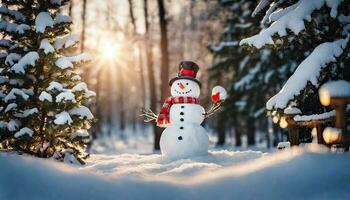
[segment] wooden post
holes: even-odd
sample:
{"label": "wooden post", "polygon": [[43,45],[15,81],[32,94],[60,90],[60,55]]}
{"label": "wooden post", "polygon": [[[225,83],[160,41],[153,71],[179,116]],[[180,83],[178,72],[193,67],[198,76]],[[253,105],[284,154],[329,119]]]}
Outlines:
{"label": "wooden post", "polygon": [[293,146],[298,146],[300,144],[299,137],[299,131],[297,126],[288,126],[288,139],[292,147]]}
{"label": "wooden post", "polygon": [[321,125],[318,125],[315,127],[317,131],[317,140],[318,144],[325,144],[325,140],[324,142],[322,131],[323,133],[323,129]]}

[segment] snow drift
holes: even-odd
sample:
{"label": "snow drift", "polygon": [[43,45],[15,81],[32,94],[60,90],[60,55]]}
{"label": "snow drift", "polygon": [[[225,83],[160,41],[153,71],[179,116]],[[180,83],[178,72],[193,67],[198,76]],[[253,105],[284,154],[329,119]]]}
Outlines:
{"label": "snow drift", "polygon": [[319,147],[309,146],[305,148],[296,148],[263,156],[262,152],[244,152],[212,151],[210,155],[192,159],[172,161],[162,160],[160,155],[148,155],[126,154],[111,156],[94,155],[87,165],[82,167],[73,167],[52,161],[13,155],[2,155],[0,161],[1,168],[0,173],[0,199],[100,199],[344,199],[350,196],[350,187],[348,183],[350,179],[350,160],[348,154],[332,154]]}

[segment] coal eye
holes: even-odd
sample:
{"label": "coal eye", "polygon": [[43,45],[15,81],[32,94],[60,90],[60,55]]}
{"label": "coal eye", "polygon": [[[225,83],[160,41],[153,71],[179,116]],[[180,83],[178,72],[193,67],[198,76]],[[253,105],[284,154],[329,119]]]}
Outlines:
{"label": "coal eye", "polygon": [[176,84],[179,85],[179,83]]}
{"label": "coal eye", "polygon": [[186,83],[186,85],[189,85],[189,83]]}

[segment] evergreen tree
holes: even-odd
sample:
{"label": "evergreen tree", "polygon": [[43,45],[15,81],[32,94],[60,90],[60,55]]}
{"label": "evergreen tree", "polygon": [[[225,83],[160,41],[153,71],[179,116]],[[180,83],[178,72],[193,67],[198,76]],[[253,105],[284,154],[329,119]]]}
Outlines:
{"label": "evergreen tree", "polygon": [[299,109],[303,115],[321,114],[330,110],[330,108],[324,107],[319,102],[318,90],[321,85],[329,80],[350,79],[349,68],[350,60],[348,55],[349,51],[349,28],[350,22],[349,18],[350,10],[350,5],[348,1],[334,0],[294,0],[290,1],[278,0],[271,2],[262,0],[255,10],[255,14],[266,11],[260,25],[265,28],[256,35],[242,40],[241,44],[256,48],[270,48],[278,49],[292,59],[299,63],[293,74],[286,82],[281,90],[267,102],[266,107],[277,120],[282,115],[287,107],[295,107]]}
{"label": "evergreen tree", "polygon": [[77,71],[78,67],[90,59],[88,54],[71,55],[77,43],[77,37],[70,34],[71,18],[60,13],[60,8],[68,3],[68,0],[28,0],[24,1],[14,0],[3,0],[0,9],[1,18],[0,27],[2,38],[0,42],[2,50],[1,56],[0,97],[0,129],[0,149],[15,151],[45,158],[50,157],[72,163],[84,163],[83,159],[89,155],[85,153],[85,144],[89,136],[87,131],[94,117],[86,105],[95,94],[88,90],[86,84],[80,81],[80,77]]}
{"label": "evergreen tree", "polygon": [[[211,80],[220,80],[222,84],[229,88],[229,97],[228,102],[222,112],[218,114],[219,128],[224,120],[228,126],[233,126],[236,135],[235,137],[237,146],[241,145],[240,134],[245,133],[248,137],[248,144],[254,144],[255,130],[259,130],[267,133],[267,124],[264,107],[268,97],[275,93],[295,68],[296,64],[295,60],[289,58],[284,54],[279,51],[275,51],[272,49],[265,49],[259,52],[244,48],[239,46],[239,41],[249,35],[258,33],[256,26],[259,26],[259,21],[251,16],[257,3],[254,1],[233,0],[231,1],[223,1],[222,6],[228,10],[227,26],[221,36],[219,45],[210,47],[214,56],[214,61],[210,70]],[[280,137],[276,135],[275,140],[280,140]],[[269,142],[269,137],[266,138]]]}

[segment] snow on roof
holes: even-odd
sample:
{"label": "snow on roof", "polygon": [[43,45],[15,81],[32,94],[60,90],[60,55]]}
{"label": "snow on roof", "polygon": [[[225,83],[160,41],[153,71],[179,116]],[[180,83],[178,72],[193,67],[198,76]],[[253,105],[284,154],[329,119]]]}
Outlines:
{"label": "snow on roof", "polygon": [[48,39],[46,38],[41,41],[39,49],[43,49],[45,54],[51,53],[55,51],[54,47],[50,44]]}
{"label": "snow on roof", "polygon": [[90,109],[84,106],[79,106],[79,107],[72,109],[68,111],[70,115],[75,115],[79,116],[80,119],[85,119],[83,118],[89,119],[93,119],[94,117],[90,110],[88,110]]}
{"label": "snow on roof", "polygon": [[287,29],[289,29],[296,34],[300,32],[305,29],[304,20],[311,21],[311,15],[314,10],[319,9],[325,4],[331,8],[331,16],[336,18],[337,12],[337,8],[341,0],[300,0],[299,5],[294,9],[290,11],[273,23],[267,29],[263,29],[260,33],[251,37],[241,40],[240,45],[246,44],[255,46],[256,48],[260,48],[267,44],[274,44],[272,37],[275,33],[282,37],[287,35]]}
{"label": "snow on roof", "polygon": [[30,136],[31,138],[33,134],[33,130],[30,129],[26,127],[23,128],[19,130],[21,131],[16,132],[14,136],[15,137],[17,138],[22,136],[26,134]]}
{"label": "snow on roof", "polygon": [[50,13],[48,12],[41,12],[36,16],[35,23],[36,32],[44,33],[47,26],[52,28],[54,24],[53,20]]}
{"label": "snow on roof", "polygon": [[300,109],[296,107],[288,107],[284,109],[284,114],[288,114],[286,115],[291,114],[301,114],[302,113]]}
{"label": "snow on roof", "polygon": [[295,118],[292,118],[296,121],[300,121],[299,122],[303,121],[320,120],[327,119],[335,116],[336,113],[335,110],[334,110],[320,114],[304,115],[297,115],[293,117]]}
{"label": "snow on roof", "polygon": [[319,95],[322,96],[335,97],[350,96],[350,82],[343,80],[338,80],[336,81],[330,81],[322,85],[320,89],[319,90]]}
{"label": "snow on roof", "polygon": [[19,60],[19,62],[11,67],[11,70],[15,72],[16,73],[20,73],[24,74],[27,65],[35,66],[35,62],[39,59],[39,54],[37,52],[33,51],[32,51],[30,52],[29,52]]}
{"label": "snow on roof", "polygon": [[280,108],[282,109],[286,107],[289,101],[293,99],[297,95],[299,95],[309,81],[314,85],[318,86],[318,77],[321,71],[328,63],[335,62],[337,57],[339,57],[343,52],[343,48],[345,48],[348,42],[349,38],[348,36],[346,39],[340,39],[333,42],[328,42],[318,45],[308,57],[299,65],[294,73],[287,81],[281,90],[276,95],[269,99],[266,105],[266,109],[270,110],[274,108]]}
{"label": "snow on roof", "polygon": [[73,121],[70,116],[68,112],[64,111],[60,113],[55,115],[55,118],[54,123],[57,125],[61,125],[68,124],[70,125]]}

